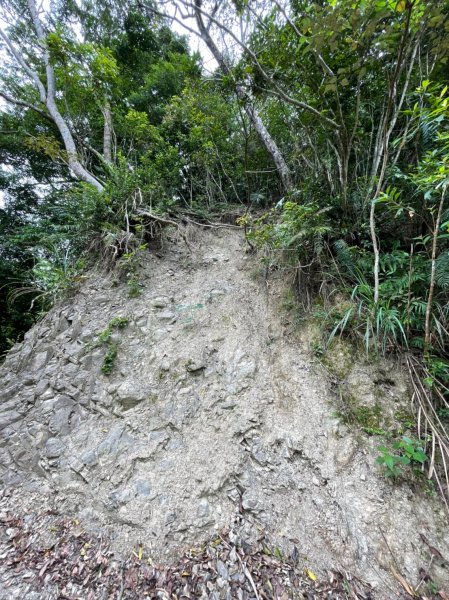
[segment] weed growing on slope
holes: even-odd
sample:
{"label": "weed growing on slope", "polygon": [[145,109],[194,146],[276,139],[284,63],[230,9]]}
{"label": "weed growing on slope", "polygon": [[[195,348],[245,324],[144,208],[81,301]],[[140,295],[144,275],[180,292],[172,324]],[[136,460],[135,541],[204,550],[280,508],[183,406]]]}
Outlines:
{"label": "weed growing on slope", "polygon": [[118,353],[119,342],[111,340],[114,330],[123,329],[129,324],[129,317],[115,317],[109,322],[107,327],[98,335],[96,340],[93,345],[93,347],[107,346],[107,351],[104,357],[101,372],[106,375],[110,375],[114,367],[116,358]]}
{"label": "weed growing on slope", "polygon": [[420,469],[428,459],[420,442],[404,435],[402,439],[393,444],[393,449],[391,450],[384,446],[379,447],[380,454],[375,462],[385,467],[386,476],[395,478],[406,475],[406,469],[410,469],[415,474],[420,473]]}
{"label": "weed growing on slope", "polygon": [[[141,296],[141,285],[137,276],[138,268],[138,260],[141,253],[147,249],[148,244],[140,244],[137,248],[130,252],[123,254],[120,260],[120,268],[125,272],[127,281],[128,293],[128,298],[135,298]],[[142,234],[143,229],[141,225],[137,225],[138,229]]]}
{"label": "weed growing on slope", "polygon": [[101,371],[103,374],[108,375],[113,371],[114,366],[118,351],[118,343],[111,343],[107,351],[102,364]]}
{"label": "weed growing on slope", "polygon": [[125,317],[115,317],[109,322],[107,327],[98,335],[95,345],[97,347],[107,343],[111,340],[112,335],[114,329],[122,329],[127,326],[129,322],[129,318]]}

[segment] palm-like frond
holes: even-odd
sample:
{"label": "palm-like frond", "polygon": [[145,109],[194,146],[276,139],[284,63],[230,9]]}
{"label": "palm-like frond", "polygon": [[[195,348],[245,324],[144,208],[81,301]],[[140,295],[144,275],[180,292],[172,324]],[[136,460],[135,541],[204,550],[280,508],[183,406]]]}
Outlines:
{"label": "palm-like frond", "polygon": [[437,286],[445,290],[449,289],[449,250],[446,250],[439,255],[436,261],[435,268],[435,281]]}

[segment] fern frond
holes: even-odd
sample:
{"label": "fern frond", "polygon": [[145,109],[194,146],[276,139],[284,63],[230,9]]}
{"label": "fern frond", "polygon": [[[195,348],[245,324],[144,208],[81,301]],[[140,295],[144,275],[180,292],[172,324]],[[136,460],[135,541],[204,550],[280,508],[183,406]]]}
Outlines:
{"label": "fern frond", "polygon": [[355,276],[356,266],[353,255],[349,246],[343,239],[337,239],[334,243],[335,256],[338,262],[351,276]]}
{"label": "fern frond", "polygon": [[435,279],[437,286],[443,289],[449,289],[449,251],[447,250],[439,255],[436,261],[435,266]]}

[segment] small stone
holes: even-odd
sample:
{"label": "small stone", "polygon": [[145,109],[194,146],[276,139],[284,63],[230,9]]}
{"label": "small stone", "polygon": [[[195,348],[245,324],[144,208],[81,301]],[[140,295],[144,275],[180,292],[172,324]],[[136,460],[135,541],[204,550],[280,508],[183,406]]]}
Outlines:
{"label": "small stone", "polygon": [[320,486],[320,482],[318,478],[315,476],[313,476],[312,481],[312,483],[316,486]]}
{"label": "small stone", "polygon": [[57,438],[49,438],[46,443],[46,456],[49,458],[56,458],[60,457],[63,452],[64,452],[65,446],[61,440]]}
{"label": "small stone", "polygon": [[201,370],[205,369],[205,362],[199,359],[197,360],[192,359],[190,360],[189,360],[186,366],[187,371],[193,373],[201,371]]}
{"label": "small stone", "polygon": [[363,472],[360,476],[360,478],[362,481],[366,481],[366,476]]}
{"label": "small stone", "polygon": [[160,320],[172,322],[176,321],[177,317],[176,313],[175,313],[171,311],[163,311],[157,315]]}
{"label": "small stone", "polygon": [[158,297],[151,300],[151,305],[153,308],[160,309],[166,308],[169,303],[169,299],[166,297]]}
{"label": "small stone", "polygon": [[49,383],[47,379],[43,379],[37,383],[34,390],[35,398],[41,397],[44,392],[46,391],[49,386]]}
{"label": "small stone", "polygon": [[138,480],[135,482],[135,486],[137,494],[144,496],[150,496],[152,493],[151,487],[149,483],[147,481],[143,480]]}
{"label": "small stone", "polygon": [[220,405],[221,409],[226,410],[233,410],[237,405],[237,403],[232,401],[228,401]]}
{"label": "small stone", "polygon": [[212,299],[217,297],[224,296],[226,292],[224,290],[220,289],[214,289],[210,291],[209,295],[209,299],[212,300]]}
{"label": "small stone", "polygon": [[55,406],[55,412],[51,416],[49,420],[49,430],[54,433],[65,434],[69,433],[71,426],[71,418],[74,408],[74,401],[66,396],[60,396]]}
{"label": "small stone", "polygon": [[165,525],[167,526],[171,524],[176,520],[177,516],[175,512],[174,511],[167,513],[165,520]]}
{"label": "small stone", "polygon": [[269,461],[270,463],[269,458],[267,454],[264,451],[259,448],[256,448],[252,450],[251,454],[255,461],[256,460],[261,466],[265,466]]}
{"label": "small stone", "polygon": [[8,538],[9,539],[13,539],[18,535],[19,531],[17,528],[16,528],[11,527],[6,529],[6,534]]}
{"label": "small stone", "polygon": [[131,381],[126,381],[118,387],[117,392],[116,392],[120,403],[125,411],[133,408],[142,402],[147,398],[147,394],[143,391],[136,387],[135,383]]}
{"label": "small stone", "polygon": [[352,460],[358,449],[358,445],[357,441],[353,438],[349,436],[349,437],[339,441],[338,448],[335,455],[335,459],[337,463],[341,466],[348,466]]}
{"label": "small stone", "polygon": [[220,560],[218,560],[216,565],[217,571],[220,577],[225,581],[229,580],[229,575],[228,570],[225,564]]}
{"label": "small stone", "polygon": [[128,490],[115,490],[110,493],[108,498],[109,500],[109,505],[114,509],[118,508],[122,505],[129,501],[130,495]]}
{"label": "small stone", "polygon": [[31,368],[32,371],[39,371],[43,369],[46,365],[50,359],[52,355],[52,351],[43,351],[45,352],[40,352],[36,354],[32,363]]}
{"label": "small stone", "polygon": [[227,495],[230,500],[234,502],[238,502],[240,499],[240,495],[239,491],[235,488],[229,490]]}
{"label": "small stone", "polygon": [[207,518],[210,514],[210,506],[208,500],[204,498],[200,500],[197,510],[197,516],[200,518]]}
{"label": "small stone", "polygon": [[81,460],[85,465],[89,467],[93,467],[97,465],[98,463],[98,454],[96,450],[92,450],[90,451],[85,453],[81,456]]}
{"label": "small stone", "polygon": [[260,512],[261,510],[258,499],[255,496],[251,495],[251,492],[245,492],[242,498],[242,506],[244,510],[251,512]]}

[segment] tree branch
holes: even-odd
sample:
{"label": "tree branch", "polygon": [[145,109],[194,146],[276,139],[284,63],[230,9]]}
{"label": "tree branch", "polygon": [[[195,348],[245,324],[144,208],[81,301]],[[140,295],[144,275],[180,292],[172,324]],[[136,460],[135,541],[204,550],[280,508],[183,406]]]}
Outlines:
{"label": "tree branch", "polygon": [[17,50],[5,32],[0,28],[0,37],[2,37],[6,44],[8,51],[24,70],[33,81],[35,85],[39,92],[41,102],[45,104],[46,100],[46,92],[45,88],[36,71],[35,71],[29,67],[21,53]]}
{"label": "tree branch", "polygon": [[36,72],[28,66],[21,53],[17,50],[5,32],[0,29],[0,35],[5,42],[10,53],[30,77],[39,91],[41,102],[46,105],[50,117],[58,129],[63,141],[67,155],[69,167],[75,175],[79,179],[94,186],[99,192],[103,191],[103,186],[82,164],[79,159],[77,150],[73,136],[66,121],[60,112],[56,103],[55,98],[56,87],[54,70],[50,60],[50,57],[46,42],[46,36],[41,22],[39,16],[35,0],[27,0],[28,9],[34,29],[37,35],[39,41],[43,48],[43,57],[46,73],[46,88]]}
{"label": "tree branch", "polygon": [[36,106],[31,103],[17,99],[16,99],[9,95],[4,91],[0,90],[0,95],[3,99],[9,103],[31,109],[39,114],[46,119],[52,121],[50,115],[43,110]]}
{"label": "tree branch", "polygon": [[[277,96],[288,103],[313,113],[314,115],[323,120],[336,129],[340,127],[335,121],[323,115],[311,106],[304,102],[294,99],[283,91],[261,65],[255,53],[228,27],[215,17],[215,12],[211,14],[204,10],[201,6],[201,1],[196,0],[193,4],[187,0],[180,0],[184,7],[192,9],[197,17],[197,23],[199,14],[209,20],[208,26],[203,24],[205,34],[210,38],[209,30],[212,23],[225,33],[231,37],[250,58],[260,74],[274,89],[268,92],[272,95]],[[220,62],[217,58],[214,51],[210,48],[220,67],[224,66],[222,57]],[[190,28],[186,25],[186,30],[195,31]],[[182,21],[175,19],[175,20],[183,25]],[[165,15],[168,19],[173,17]],[[228,72],[230,68],[226,65]]]}

